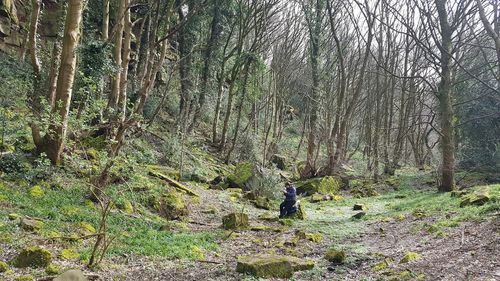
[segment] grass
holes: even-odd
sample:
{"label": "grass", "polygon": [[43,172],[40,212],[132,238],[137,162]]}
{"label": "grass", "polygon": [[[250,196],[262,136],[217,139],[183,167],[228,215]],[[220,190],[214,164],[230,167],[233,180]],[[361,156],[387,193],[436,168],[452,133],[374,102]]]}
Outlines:
{"label": "grass", "polygon": [[[34,197],[29,194],[30,186],[19,187],[13,182],[0,182],[0,243],[5,242],[13,244],[17,249],[35,242],[18,227],[17,222],[8,220],[8,214],[12,213],[42,219],[45,223],[40,233],[41,239],[47,239],[56,233],[65,236],[73,235],[79,231],[76,225],[83,222],[97,228],[100,216],[99,210],[84,199],[87,193],[87,189],[84,183],[76,181],[69,183],[64,189],[52,189],[48,187],[43,188],[44,193],[43,197]],[[109,236],[117,236],[108,253],[112,255],[135,254],[145,256],[152,256],[191,260],[203,258],[204,253],[218,250],[216,241],[222,237],[222,232],[180,232],[160,231],[161,226],[167,223],[167,221],[149,212],[143,206],[140,217],[134,217],[114,209],[110,216],[108,222]],[[81,243],[74,245],[81,254],[83,260],[88,259],[90,252],[90,243]],[[114,195],[137,200],[137,195],[129,193],[109,192]],[[22,237],[20,240],[14,237]]]}

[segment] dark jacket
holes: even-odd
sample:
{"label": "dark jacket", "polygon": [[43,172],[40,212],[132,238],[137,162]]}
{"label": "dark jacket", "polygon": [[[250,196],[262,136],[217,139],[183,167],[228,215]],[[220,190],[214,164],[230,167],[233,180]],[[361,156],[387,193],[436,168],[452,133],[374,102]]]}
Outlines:
{"label": "dark jacket", "polygon": [[296,188],[292,185],[291,185],[287,187],[285,193],[285,201],[296,201]]}

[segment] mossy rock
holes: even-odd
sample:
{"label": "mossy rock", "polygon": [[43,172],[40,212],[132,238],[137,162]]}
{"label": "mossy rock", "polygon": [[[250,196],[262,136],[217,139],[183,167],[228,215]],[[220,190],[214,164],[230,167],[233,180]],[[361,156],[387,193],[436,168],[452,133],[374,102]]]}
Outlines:
{"label": "mossy rock", "polygon": [[421,255],[415,252],[407,252],[401,260],[400,263],[406,263],[417,260],[421,259]]}
{"label": "mossy rock", "polygon": [[253,203],[254,203],[254,206],[261,209],[270,210],[272,209],[272,202],[269,198],[262,196],[258,196]]}
{"label": "mossy rock", "polygon": [[98,160],[99,158],[99,151],[97,149],[93,148],[90,148],[86,150],[86,156],[88,160]]}
{"label": "mossy rock", "polygon": [[325,254],[324,258],[330,262],[337,264],[341,264],[344,263],[346,256],[345,252],[340,250],[332,249],[328,249]]}
{"label": "mossy rock", "polygon": [[[329,201],[334,199],[334,196],[322,194],[318,193],[316,193],[311,196],[309,201],[312,203],[316,203],[324,201]],[[339,196],[340,195],[335,195],[335,196]]]}
{"label": "mossy rock", "polygon": [[14,265],[19,268],[33,267],[37,268],[38,267],[47,267],[51,263],[52,259],[52,253],[49,251],[38,246],[30,246],[32,247],[27,247],[23,249],[15,259],[14,261]]}
{"label": "mossy rock", "polygon": [[88,281],[88,280],[85,276],[82,271],[78,270],[68,270],[54,279],[53,281]]}
{"label": "mossy rock", "polygon": [[363,204],[356,204],[353,206],[353,210],[358,211],[366,211],[367,209],[367,207]]}
{"label": "mossy rock", "polygon": [[238,230],[247,229],[249,226],[249,222],[248,215],[244,213],[232,213],[227,215],[222,218],[222,224],[223,228],[229,230],[229,229],[234,230]]}
{"label": "mossy rock", "polygon": [[134,212],[134,208],[132,204],[129,200],[123,199],[125,200],[121,200],[117,202],[116,201],[116,206],[121,210],[128,214],[133,214]]}
{"label": "mossy rock", "polygon": [[287,161],[285,156],[277,154],[274,154],[271,158],[271,163],[275,164],[277,168],[281,170],[285,170],[287,165],[286,164]]}
{"label": "mossy rock", "polygon": [[32,232],[36,232],[40,230],[44,225],[45,224],[41,221],[24,217],[25,218],[21,218],[19,225],[23,230]]}
{"label": "mossy rock", "polygon": [[321,242],[323,239],[323,235],[320,233],[308,233],[300,230],[296,232],[295,236],[299,238],[299,239],[303,239],[308,240],[312,242],[317,243]]}
{"label": "mossy rock", "polygon": [[76,260],[80,258],[80,254],[74,250],[72,249],[63,249],[60,253],[59,255],[62,259],[67,260]]}
{"label": "mossy rock", "polygon": [[171,220],[180,219],[188,215],[189,212],[186,204],[182,196],[179,192],[173,191],[164,193],[159,199],[153,196],[150,200],[150,203],[152,206],[158,213],[162,217]]}
{"label": "mossy rock", "polygon": [[96,233],[96,231],[95,227],[91,224],[87,222],[79,222],[75,224],[75,228],[76,227],[78,232],[83,235],[88,235]]}
{"label": "mossy rock", "polygon": [[252,164],[254,163],[248,161],[244,161],[237,164],[232,174],[230,174],[227,178],[230,187],[235,187],[244,189],[248,187],[246,186],[254,175],[255,164]]}
{"label": "mossy rock", "polygon": [[18,276],[13,279],[16,281],[32,281],[36,280],[36,277],[32,275],[20,275],[22,276]]}
{"label": "mossy rock", "polygon": [[60,267],[58,265],[54,264],[50,264],[46,267],[45,272],[50,275],[55,275],[60,273]]}
{"label": "mossy rock", "polygon": [[32,187],[29,192],[30,196],[34,198],[42,198],[45,194],[44,190],[43,189],[40,185],[36,185]]}
{"label": "mossy rock", "polygon": [[242,194],[243,192],[244,191],[240,188],[227,188],[226,191],[230,193],[235,193]]}
{"label": "mossy rock", "polygon": [[396,176],[391,176],[385,179],[385,183],[392,187],[396,187],[400,185],[400,179]]}
{"label": "mossy rock", "polygon": [[471,206],[469,205],[480,206],[486,204],[487,202],[491,200],[491,198],[489,194],[485,192],[483,193],[474,192],[472,193],[464,196],[461,202],[460,203],[460,207]]}
{"label": "mossy rock", "polygon": [[373,271],[381,271],[387,269],[392,261],[390,258],[385,258],[384,260],[379,262],[375,264],[371,267]]}
{"label": "mossy rock", "polygon": [[264,212],[258,216],[258,219],[266,221],[278,221],[278,216],[270,212]]}
{"label": "mossy rock", "polygon": [[2,261],[0,261],[0,273],[6,272],[9,268],[8,264],[6,262]]}
{"label": "mossy rock", "polygon": [[272,227],[264,225],[255,225],[257,226],[252,226],[251,225],[250,230],[258,232],[263,231],[275,232],[279,232],[283,231],[279,228]]}
{"label": "mossy rock", "polygon": [[18,214],[14,213],[10,213],[9,215],[8,213],[8,219],[12,221],[16,220],[21,219],[22,216]]}
{"label": "mossy rock", "polygon": [[286,216],[286,218],[292,219],[296,219],[303,220],[307,219],[307,213],[306,213],[304,205],[299,201],[297,201],[297,210],[296,212]]}
{"label": "mossy rock", "polygon": [[315,267],[314,262],[309,260],[303,260],[295,257],[271,254],[266,255],[248,256],[242,256],[238,257],[236,272],[251,274],[256,277],[263,278],[291,278],[295,271],[309,270]]}
{"label": "mossy rock", "polygon": [[340,189],[342,185],[342,179],[337,176],[328,176],[326,177],[316,178],[310,179],[304,182],[298,184],[297,190],[297,194],[301,195],[302,194],[309,196],[318,193],[328,195],[338,195]]}

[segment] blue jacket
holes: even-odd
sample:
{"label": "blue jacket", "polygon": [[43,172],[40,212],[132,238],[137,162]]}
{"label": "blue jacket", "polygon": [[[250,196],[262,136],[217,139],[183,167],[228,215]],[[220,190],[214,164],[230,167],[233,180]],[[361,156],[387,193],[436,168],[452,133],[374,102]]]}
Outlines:
{"label": "blue jacket", "polygon": [[285,196],[285,201],[296,201],[296,189],[293,185],[286,187]]}

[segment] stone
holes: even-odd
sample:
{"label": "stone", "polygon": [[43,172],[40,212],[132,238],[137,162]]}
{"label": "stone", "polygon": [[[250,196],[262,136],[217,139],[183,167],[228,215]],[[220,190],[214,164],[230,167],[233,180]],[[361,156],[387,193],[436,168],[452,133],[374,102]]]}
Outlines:
{"label": "stone", "polygon": [[163,193],[160,198],[154,197],[150,198],[149,203],[158,213],[162,217],[171,220],[180,219],[188,215],[188,209],[180,193],[172,190],[173,191]]}
{"label": "stone", "polygon": [[0,261],[0,273],[6,272],[9,268],[8,264],[6,262],[2,261]]}
{"label": "stone", "polygon": [[8,219],[12,221],[15,220],[19,219],[22,217],[18,214],[14,213],[10,213],[9,215],[8,213]]}
{"label": "stone", "polygon": [[384,259],[384,260],[375,264],[371,267],[373,271],[379,271],[384,270],[389,267],[389,266],[392,261],[391,259],[387,258]]}
{"label": "stone", "polygon": [[52,275],[59,274],[60,272],[60,267],[54,264],[50,264],[46,267],[45,271],[47,274]]}
{"label": "stone", "polygon": [[53,281],[88,281],[88,280],[85,276],[82,271],[78,270],[68,270],[54,279]]}
{"label": "stone", "polygon": [[353,219],[360,219],[366,215],[366,213],[362,211],[363,212],[359,212],[352,216]]}
{"label": "stone", "polygon": [[321,242],[323,238],[323,235],[320,233],[309,233],[302,231],[298,230],[295,235],[300,239],[303,239],[308,240],[312,242],[317,243]]}
{"label": "stone", "polygon": [[491,198],[488,193],[477,193],[475,192],[464,196],[461,202],[460,203],[460,207],[463,207],[472,205],[479,206],[483,205],[488,202]]}
{"label": "stone", "polygon": [[22,229],[26,231],[35,232],[39,230],[43,227],[44,223],[41,221],[33,219],[31,219],[24,217],[26,218],[21,218],[19,225]]}
{"label": "stone", "polygon": [[342,185],[342,179],[337,176],[326,176],[328,177],[315,178],[307,180],[304,182],[297,184],[297,194],[299,195],[303,194],[308,196],[317,193],[328,195],[338,195],[340,189]]}
{"label": "stone", "polygon": [[407,252],[401,260],[400,263],[407,263],[412,261],[417,260],[421,258],[421,255],[415,252]]}
{"label": "stone", "polygon": [[258,216],[258,219],[266,221],[277,221],[279,220],[278,216],[270,212],[264,212]]}
{"label": "stone", "polygon": [[252,163],[248,161],[244,161],[237,164],[232,174],[230,174],[227,178],[230,187],[233,187],[245,189],[250,181],[254,175],[254,173],[255,165]]}
{"label": "stone", "polygon": [[344,263],[346,256],[345,252],[343,251],[332,249],[328,249],[325,254],[324,258],[330,262],[337,264],[341,264]]}
{"label": "stone", "polygon": [[269,198],[262,196],[258,196],[253,203],[254,203],[255,207],[263,209],[268,210],[272,209],[272,202]]}
{"label": "stone", "polygon": [[38,246],[30,246],[32,247],[27,247],[23,249],[15,259],[14,263],[16,267],[20,268],[33,267],[37,268],[40,267],[47,267],[51,263],[52,259],[52,253],[47,250],[42,248]]}
{"label": "stone", "polygon": [[367,210],[366,206],[363,204],[356,204],[353,206],[353,210],[358,211],[363,211]]}
{"label": "stone", "polygon": [[296,219],[303,220],[307,219],[307,213],[306,213],[304,205],[299,201],[297,201],[296,204],[297,211],[294,213],[287,215],[286,218],[292,219]]}
{"label": "stone", "polygon": [[286,164],[286,157],[282,155],[276,154],[274,154],[271,158],[271,162],[276,165],[277,168],[281,170],[285,170],[287,165]]}
{"label": "stone", "polygon": [[65,260],[75,260],[79,258],[80,258],[80,254],[75,251],[76,250],[70,249],[63,249],[60,254],[59,257]]}
{"label": "stone", "polygon": [[237,193],[241,194],[243,191],[241,188],[227,188],[226,191],[230,193]]}
{"label": "stone", "polygon": [[238,230],[247,229],[249,226],[249,222],[248,215],[244,213],[232,213],[227,215],[222,218],[222,224],[224,229],[229,230],[229,229],[234,230]]}
{"label": "stone", "polygon": [[267,255],[247,256],[242,256],[238,257],[237,266],[237,272],[250,274],[260,278],[291,278],[296,271],[309,270],[315,267],[314,261],[308,260],[304,260],[291,256],[268,254]]}

